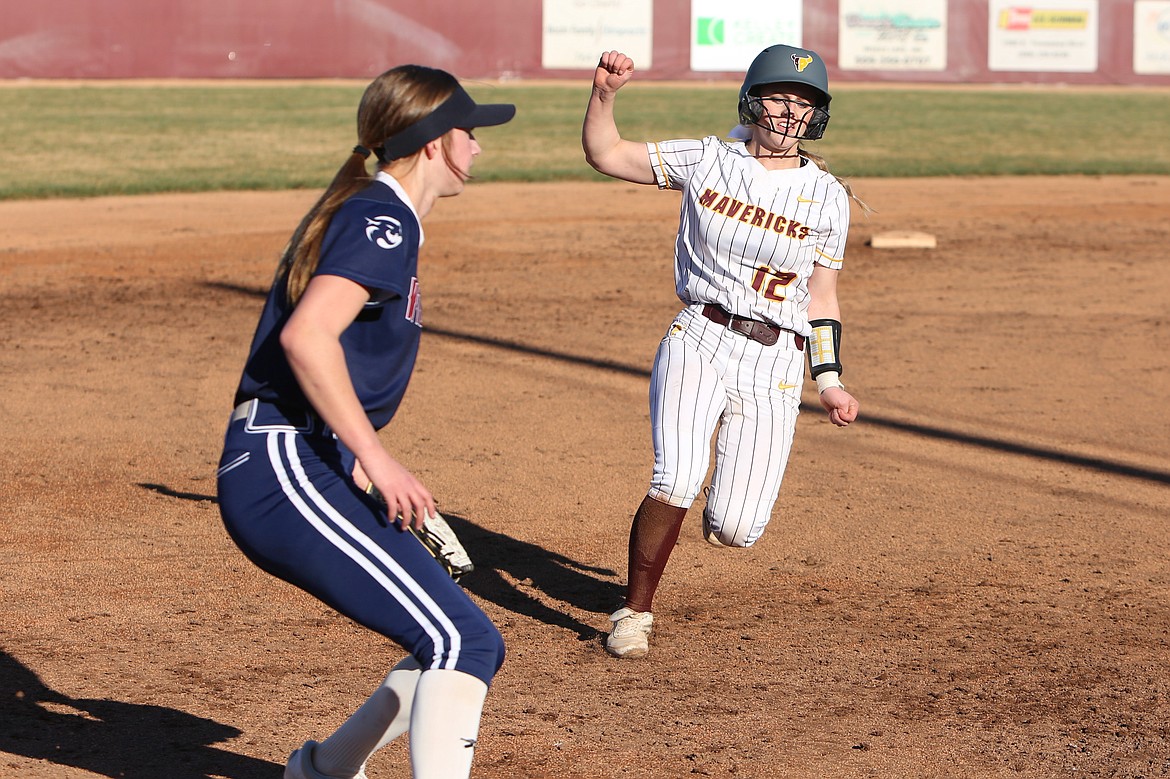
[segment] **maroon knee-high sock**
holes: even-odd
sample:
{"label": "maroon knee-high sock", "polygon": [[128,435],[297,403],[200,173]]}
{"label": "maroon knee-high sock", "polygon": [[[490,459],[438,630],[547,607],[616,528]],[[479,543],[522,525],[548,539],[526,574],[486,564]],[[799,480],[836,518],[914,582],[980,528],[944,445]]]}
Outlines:
{"label": "maroon knee-high sock", "polygon": [[625,605],[635,611],[650,611],[653,599],[669,557],[678,538],[687,509],[670,505],[647,496],[642,502],[633,519],[629,543],[628,584]]}

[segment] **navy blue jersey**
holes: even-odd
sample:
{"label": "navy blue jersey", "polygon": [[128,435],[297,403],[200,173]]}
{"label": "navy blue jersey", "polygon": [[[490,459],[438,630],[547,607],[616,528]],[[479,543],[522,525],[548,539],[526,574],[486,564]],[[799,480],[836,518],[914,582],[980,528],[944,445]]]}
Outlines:
{"label": "navy blue jersey", "polygon": [[[421,330],[421,309],[416,267],[423,233],[418,218],[395,180],[381,173],[376,180],[344,203],[331,221],[322,244],[319,265],[314,275],[336,275],[364,286],[372,296],[353,323],[342,334],[340,339],[357,396],[376,430],[388,424],[403,398],[416,360]],[[294,377],[278,337],[292,311],[286,295],[286,279],[281,275],[270,290],[236,394],[236,404],[254,398],[290,409],[308,410],[312,408]]]}

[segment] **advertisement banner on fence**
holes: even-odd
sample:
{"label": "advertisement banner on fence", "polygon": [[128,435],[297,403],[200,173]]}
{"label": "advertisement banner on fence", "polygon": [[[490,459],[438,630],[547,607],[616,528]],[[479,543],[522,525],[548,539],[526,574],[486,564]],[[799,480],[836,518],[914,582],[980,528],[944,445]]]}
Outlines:
{"label": "advertisement banner on fence", "polygon": [[543,0],[541,65],[546,69],[594,69],[601,53],[607,50],[623,51],[633,59],[638,70],[646,71],[651,68],[653,5],[652,0]]}
{"label": "advertisement banner on fence", "polygon": [[760,51],[773,44],[802,46],[802,0],[772,0],[768,3],[752,5],[730,3],[725,0],[691,0],[691,47],[690,68],[695,71],[727,71],[743,74]]}
{"label": "advertisement banner on fence", "polygon": [[1134,8],[1134,73],[1143,75],[1170,74],[1170,0],[1136,0]]}
{"label": "advertisement banner on fence", "polygon": [[839,0],[839,68],[845,70],[945,71],[947,56],[947,0]]}
{"label": "advertisement banner on fence", "polygon": [[1096,72],[1098,65],[1098,0],[1043,0],[1035,3],[1013,2],[1009,0],[991,0],[989,8],[988,68],[993,71],[1062,72]]}

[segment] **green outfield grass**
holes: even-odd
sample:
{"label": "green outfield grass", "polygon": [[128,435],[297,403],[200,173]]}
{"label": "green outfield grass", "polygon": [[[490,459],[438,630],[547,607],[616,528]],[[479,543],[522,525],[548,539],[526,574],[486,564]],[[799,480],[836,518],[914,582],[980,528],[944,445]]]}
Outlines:
{"label": "green outfield grass", "polygon": [[[354,143],[355,108],[365,83],[269,83],[240,85],[7,85],[0,88],[0,199],[231,189],[321,188],[327,183]],[[913,89],[837,86],[827,138],[810,146],[827,158],[838,175],[860,177],[1071,174],[1170,174],[1170,145],[1164,138],[1170,123],[1170,96],[1164,91],[1059,88]],[[510,124],[477,133],[485,151],[474,173],[483,181],[600,180],[585,164],[578,140],[589,84],[472,84],[468,88],[478,101],[517,103],[518,117]],[[735,122],[735,84],[682,86],[633,83],[621,94],[616,113],[624,137],[641,140],[725,134]]]}

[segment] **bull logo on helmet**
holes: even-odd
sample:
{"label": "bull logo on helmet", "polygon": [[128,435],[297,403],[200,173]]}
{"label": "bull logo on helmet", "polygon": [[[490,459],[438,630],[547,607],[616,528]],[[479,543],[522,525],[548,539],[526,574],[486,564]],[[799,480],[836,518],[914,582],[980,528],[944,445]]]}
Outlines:
{"label": "bull logo on helmet", "polygon": [[798,73],[804,71],[813,61],[813,56],[804,56],[797,54],[792,54],[791,56],[794,65]]}

